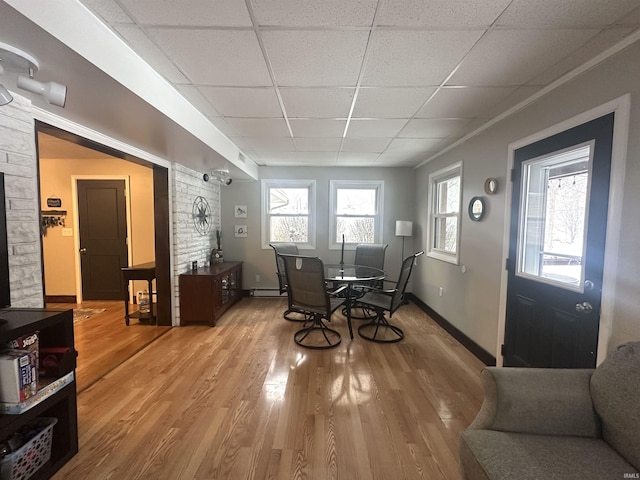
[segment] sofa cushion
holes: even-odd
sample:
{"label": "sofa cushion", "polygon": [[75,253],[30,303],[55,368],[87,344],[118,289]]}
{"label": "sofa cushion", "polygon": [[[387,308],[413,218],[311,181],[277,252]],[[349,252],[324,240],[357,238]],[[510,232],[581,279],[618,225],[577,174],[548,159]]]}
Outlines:
{"label": "sofa cushion", "polygon": [[605,361],[596,369],[591,379],[591,394],[594,407],[602,422],[602,437],[629,462],[640,470],[640,342],[632,342],[619,346],[616,350],[612,351]]}
{"label": "sofa cushion", "polygon": [[536,435],[485,430],[467,430],[461,435],[460,446],[460,462],[463,471],[469,479],[550,480],[556,479],[569,480],[581,480],[624,479],[626,474],[637,474],[638,470],[628,463],[603,441],[598,439],[581,437]]}

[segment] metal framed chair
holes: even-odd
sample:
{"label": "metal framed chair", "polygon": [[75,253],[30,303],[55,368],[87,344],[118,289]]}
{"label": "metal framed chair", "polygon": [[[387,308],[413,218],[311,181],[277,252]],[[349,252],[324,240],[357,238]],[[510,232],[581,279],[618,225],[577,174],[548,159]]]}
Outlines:
{"label": "metal framed chair", "polygon": [[341,342],[341,336],[337,331],[328,327],[325,322],[330,322],[332,315],[347,299],[334,296],[347,287],[341,287],[336,291],[331,293],[327,290],[324,267],[322,260],[316,257],[312,257],[289,255],[280,255],[284,262],[287,277],[290,305],[295,311],[304,312],[309,316],[309,320],[305,326],[294,334],[295,343],[305,348],[324,349],[335,347]]}
{"label": "metal framed chair", "polygon": [[[283,254],[290,255],[298,255],[299,251],[297,245],[293,243],[271,243],[270,246],[274,249],[276,265],[276,274],[278,279],[279,291],[280,295],[288,292],[288,284],[283,259],[279,256]],[[298,312],[292,309],[290,300],[289,298],[287,310],[283,313],[283,317],[288,321],[303,322],[308,320],[307,316],[302,312]]]}
{"label": "metal framed chair", "polygon": [[404,304],[403,299],[405,292],[416,258],[425,252],[421,251],[407,257],[403,260],[401,270],[397,282],[390,282],[395,284],[395,288],[386,290],[371,289],[360,298],[357,301],[365,307],[375,311],[375,317],[370,321],[362,325],[358,329],[359,335],[364,339],[380,343],[391,343],[401,341],[404,337],[404,332],[398,326],[391,324],[385,316],[385,312],[388,312],[390,318],[397,309]]}
{"label": "metal framed chair", "polygon": [[[384,271],[384,266],[385,254],[388,244],[356,244],[354,263],[355,265],[373,267]],[[375,282],[353,285],[351,292],[356,299],[352,299],[353,303],[351,307],[352,312],[351,317],[355,319],[371,319],[372,315],[370,311],[358,304],[357,299],[363,295],[368,288],[373,287],[381,289],[383,285],[382,281],[375,281]],[[358,309],[362,312],[357,315],[352,314],[354,309]]]}

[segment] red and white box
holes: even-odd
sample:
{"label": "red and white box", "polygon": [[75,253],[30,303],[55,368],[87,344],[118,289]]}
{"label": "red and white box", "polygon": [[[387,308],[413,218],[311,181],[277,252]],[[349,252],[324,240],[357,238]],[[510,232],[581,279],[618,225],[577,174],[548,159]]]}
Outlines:
{"label": "red and white box", "polygon": [[37,330],[36,332],[26,335],[17,338],[6,343],[4,348],[11,350],[25,350],[32,351],[36,353],[36,357],[38,360],[39,350],[39,333]]}
{"label": "red and white box", "polygon": [[9,403],[21,403],[37,393],[38,370],[37,355],[35,351],[21,350],[7,350],[0,353],[0,402]]}

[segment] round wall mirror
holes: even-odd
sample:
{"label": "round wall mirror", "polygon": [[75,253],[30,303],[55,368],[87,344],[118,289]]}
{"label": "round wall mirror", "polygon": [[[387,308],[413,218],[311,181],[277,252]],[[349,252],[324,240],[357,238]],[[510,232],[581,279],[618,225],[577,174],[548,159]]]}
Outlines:
{"label": "round wall mirror", "polygon": [[484,200],[482,197],[476,196],[471,199],[468,210],[469,216],[473,221],[479,221],[483,218],[485,207]]}

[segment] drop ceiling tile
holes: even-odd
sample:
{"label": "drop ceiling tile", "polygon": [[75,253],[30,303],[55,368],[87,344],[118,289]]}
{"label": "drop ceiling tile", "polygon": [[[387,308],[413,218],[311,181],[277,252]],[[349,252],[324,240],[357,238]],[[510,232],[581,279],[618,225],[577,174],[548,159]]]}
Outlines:
{"label": "drop ceiling tile", "polygon": [[275,80],[279,86],[355,86],[364,54],[368,36],[368,31],[313,31],[292,30],[294,31],[263,31],[262,35],[265,47],[273,68]]}
{"label": "drop ceiling tile", "polygon": [[345,128],[346,120],[314,119],[290,119],[290,123],[294,137],[330,137],[334,138],[338,137],[342,137]]}
{"label": "drop ceiling tile", "polygon": [[506,26],[520,26],[528,28],[535,27],[574,27],[578,26],[591,27],[597,25],[608,26],[638,6],[637,0],[598,1],[594,0],[574,0],[568,1],[546,0],[514,0],[497,21],[497,25]]}
{"label": "drop ceiling tile", "polygon": [[464,128],[468,121],[467,119],[412,119],[397,137],[406,138],[443,138],[459,134]]}
{"label": "drop ceiling tile", "polygon": [[604,30],[594,37],[593,37],[575,51],[571,53],[570,57],[564,58],[537,76],[531,79],[528,83],[534,85],[545,85],[586,62],[620,41],[635,29],[630,26],[618,26]]}
{"label": "drop ceiling tile", "polygon": [[349,112],[355,90],[354,88],[302,88],[282,87],[280,91],[288,118],[346,118]]}
{"label": "drop ceiling tile", "polygon": [[[254,32],[241,30],[219,30],[155,28],[148,30],[150,34],[173,61],[190,79],[194,84],[221,86],[273,86],[270,78],[261,50]],[[233,51],[233,55],[228,54]]]}
{"label": "drop ceiling tile", "polygon": [[361,152],[341,152],[338,157],[338,165],[343,166],[354,165],[363,166],[367,166],[375,163],[380,155],[379,153]]}
{"label": "drop ceiling tile", "polygon": [[237,136],[240,134],[233,128],[229,125],[223,117],[208,117],[209,121],[223,134],[228,137]]}
{"label": "drop ceiling tile", "polygon": [[371,52],[367,65],[362,86],[412,86],[439,85],[459,62],[481,36],[484,31],[406,31],[376,30],[373,35],[370,48]]}
{"label": "drop ceiling tile", "polygon": [[251,150],[257,152],[267,152],[271,153],[276,152],[291,152],[295,150],[293,141],[291,138],[279,137],[230,137],[231,141],[241,148],[247,150]]}
{"label": "drop ceiling tile", "polygon": [[197,88],[192,85],[176,85],[177,90],[196,108],[207,117],[219,117],[220,115],[207,99],[205,98]]}
{"label": "drop ceiling tile", "polygon": [[359,138],[370,137],[393,137],[403,128],[407,121],[407,119],[352,119],[347,133],[347,137]]}
{"label": "drop ceiling tile", "polygon": [[376,166],[383,167],[410,167],[418,165],[419,163],[428,158],[429,154],[421,155],[408,156],[403,154],[392,154],[384,153],[380,155],[377,161]]}
{"label": "drop ceiling tile", "polygon": [[251,137],[265,137],[269,136],[280,137],[290,137],[290,135],[284,119],[259,119],[237,118],[232,118],[226,117],[225,119],[228,124],[236,131],[238,136]]}
{"label": "drop ceiling tile", "polygon": [[618,20],[616,23],[622,25],[640,27],[640,5],[638,7],[631,11],[626,15]]}
{"label": "drop ceiling tile", "polygon": [[181,1],[133,0],[120,0],[121,4],[134,16],[139,23],[146,25],[212,26],[251,26],[251,21],[244,2],[236,0],[189,0],[187,5]]}
{"label": "drop ceiling tile", "polygon": [[189,81],[176,66],[149,38],[137,25],[114,25],[114,28],[139,56],[140,56],[154,69],[172,83],[186,83]]}
{"label": "drop ceiling tile", "polygon": [[318,152],[322,151],[325,152],[338,152],[342,139],[340,138],[307,138],[295,137],[295,144],[298,151],[305,152],[315,151]]}
{"label": "drop ceiling tile", "polygon": [[[492,118],[522,102],[530,97],[543,88],[540,86],[523,86],[517,88],[514,92],[505,98],[493,105],[487,107],[478,117],[480,125],[488,120],[487,119]],[[467,127],[471,127],[471,122],[465,126]]]}
{"label": "drop ceiling tile", "polygon": [[133,21],[129,15],[113,0],[82,0],[82,3],[104,20],[109,23],[123,23],[132,24]]}
{"label": "drop ceiling tile", "polygon": [[354,152],[377,153],[383,152],[391,140],[391,138],[380,137],[374,138],[347,138],[344,139],[342,146],[342,152]]}
{"label": "drop ceiling tile", "polygon": [[268,117],[275,118],[283,116],[274,88],[245,88],[223,87],[213,87],[203,86],[199,88],[205,98],[211,102],[219,113],[226,117]]}
{"label": "drop ceiling tile", "polygon": [[250,0],[258,24],[272,26],[287,26],[291,25],[302,26],[370,26],[374,18],[377,0],[324,0],[320,2],[312,0]]}
{"label": "drop ceiling tile", "polygon": [[262,155],[260,158],[261,161],[270,166],[275,166],[279,165],[288,166],[335,166],[337,157],[337,153],[333,152],[285,152],[281,153]]}
{"label": "drop ceiling tile", "polygon": [[394,138],[384,152],[386,154],[400,154],[413,155],[422,153],[435,151],[437,146],[442,143],[443,138]]}
{"label": "drop ceiling tile", "polygon": [[568,30],[494,30],[489,32],[470,53],[449,81],[449,85],[490,86],[511,86],[524,84],[539,72],[549,67],[564,58],[599,32],[594,29],[572,29]]}
{"label": "drop ceiling tile", "polygon": [[380,87],[376,88],[360,88],[352,117],[361,118],[373,118],[377,117],[390,118],[409,118],[413,116],[420,107],[435,90],[435,87],[425,88],[413,88],[409,87],[403,88]]}
{"label": "drop ceiling tile", "polygon": [[512,0],[477,0],[473,1],[465,0],[387,0],[378,19],[378,25],[393,26],[411,26],[450,27],[459,28],[463,26],[490,26],[494,21],[509,4]]}
{"label": "drop ceiling tile", "polygon": [[464,87],[462,88],[442,88],[436,94],[416,115],[416,117],[425,118],[435,118],[439,117],[452,118],[472,118],[478,116],[487,108],[506,97],[515,91],[517,87]]}

